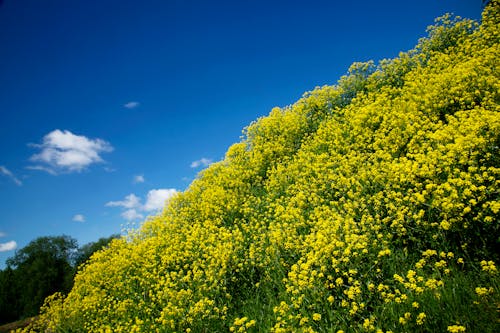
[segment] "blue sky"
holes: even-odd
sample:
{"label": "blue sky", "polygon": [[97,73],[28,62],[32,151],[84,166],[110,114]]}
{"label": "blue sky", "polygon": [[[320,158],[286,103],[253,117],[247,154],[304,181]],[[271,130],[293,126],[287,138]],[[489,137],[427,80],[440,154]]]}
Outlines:
{"label": "blue sky", "polygon": [[200,170],[213,161],[221,160],[228,147],[239,140],[243,128],[259,117],[266,115],[272,107],[289,105],[317,86],[335,83],[352,62],[393,58],[400,52],[412,48],[435,18],[447,12],[479,20],[482,7],[480,0],[364,1],[188,1],[149,0],[141,1],[115,0],[2,0],[0,4],[0,266],[20,248],[39,236],[67,234],[77,239],[80,245],[121,231],[122,227],[156,213],[169,196],[186,188]]}

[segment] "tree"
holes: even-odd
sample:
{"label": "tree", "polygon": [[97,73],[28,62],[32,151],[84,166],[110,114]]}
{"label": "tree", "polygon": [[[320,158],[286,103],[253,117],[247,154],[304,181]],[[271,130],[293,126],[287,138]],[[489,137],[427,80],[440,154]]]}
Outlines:
{"label": "tree", "polygon": [[15,281],[16,281],[14,271],[9,266],[4,270],[0,270],[0,324],[14,321],[19,318],[19,311],[20,305],[19,300],[17,296],[18,292],[18,287]]}
{"label": "tree", "polygon": [[79,248],[77,242],[74,238],[65,235],[61,236],[40,237],[32,241],[25,247],[15,253],[14,257],[8,259],[6,269],[0,271],[0,324],[11,322],[38,314],[39,309],[46,297],[56,292],[61,292],[65,294],[71,290],[74,276],[79,266],[83,264],[91,257],[93,253],[102,249],[120,235],[115,235],[101,238],[97,241],[86,244]]}
{"label": "tree", "polygon": [[16,310],[19,318],[29,317],[37,314],[46,297],[58,291],[67,292],[71,289],[74,272],[73,260],[78,247],[75,239],[68,236],[54,236],[50,237],[41,237],[34,240],[25,247],[16,252],[15,256],[7,260],[7,270],[2,273],[2,278],[6,279],[7,285],[17,294],[16,301],[18,305]]}

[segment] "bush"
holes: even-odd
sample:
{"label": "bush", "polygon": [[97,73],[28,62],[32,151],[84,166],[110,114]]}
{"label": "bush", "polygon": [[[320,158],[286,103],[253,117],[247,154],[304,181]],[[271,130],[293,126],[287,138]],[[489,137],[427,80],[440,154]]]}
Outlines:
{"label": "bush", "polygon": [[317,88],[290,107],[273,109],[269,116],[259,119],[246,129],[246,139],[230,148],[224,160],[204,170],[186,191],[171,201],[163,214],[152,218],[126,239],[113,241],[107,250],[94,255],[75,278],[75,285],[67,297],[50,298],[35,329],[49,328],[54,331],[157,332],[251,332],[408,332],[491,332],[500,331],[496,306],[500,303],[498,266],[499,242],[499,147],[500,138],[498,50],[498,7],[494,0],[485,10],[482,25],[446,16],[429,29],[429,37],[398,58],[380,63],[355,64],[337,86]]}

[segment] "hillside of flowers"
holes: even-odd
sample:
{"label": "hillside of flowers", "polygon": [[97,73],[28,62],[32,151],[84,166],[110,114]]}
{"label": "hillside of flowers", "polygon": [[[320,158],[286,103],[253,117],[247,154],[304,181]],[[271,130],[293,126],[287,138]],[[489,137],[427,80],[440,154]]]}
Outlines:
{"label": "hillside of flowers", "polygon": [[354,63],[336,85],[316,88],[289,107],[273,109],[268,116],[258,119],[245,129],[242,141],[229,148],[224,159],[201,172],[188,189],[170,201],[161,215],[149,218],[143,225],[94,255],[76,276],[73,290],[66,296],[56,294],[48,298],[37,322],[25,331],[73,332],[295,332],[500,332],[500,223],[500,43],[498,1],[491,1],[484,11],[481,23],[446,15],[428,29],[428,37],[421,39],[415,48],[387,61]]}

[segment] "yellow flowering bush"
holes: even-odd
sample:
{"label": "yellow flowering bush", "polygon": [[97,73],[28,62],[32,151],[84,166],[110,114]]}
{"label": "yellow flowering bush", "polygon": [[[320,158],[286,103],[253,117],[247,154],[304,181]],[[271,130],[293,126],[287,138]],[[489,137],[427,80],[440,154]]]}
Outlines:
{"label": "yellow flowering bush", "polygon": [[243,140],[229,148],[224,159],[201,172],[185,192],[172,199],[162,214],[149,218],[142,226],[93,256],[76,275],[74,289],[66,296],[58,295],[48,298],[38,320],[24,331],[79,332],[462,332],[500,332],[497,307],[500,303],[498,266],[499,259],[500,159],[499,3],[492,0],[485,10],[481,25],[469,20],[445,16],[429,29],[429,37],[421,40],[413,50],[401,53],[397,59],[354,64],[336,85],[316,88],[289,107],[272,109],[271,113],[246,127]]}

